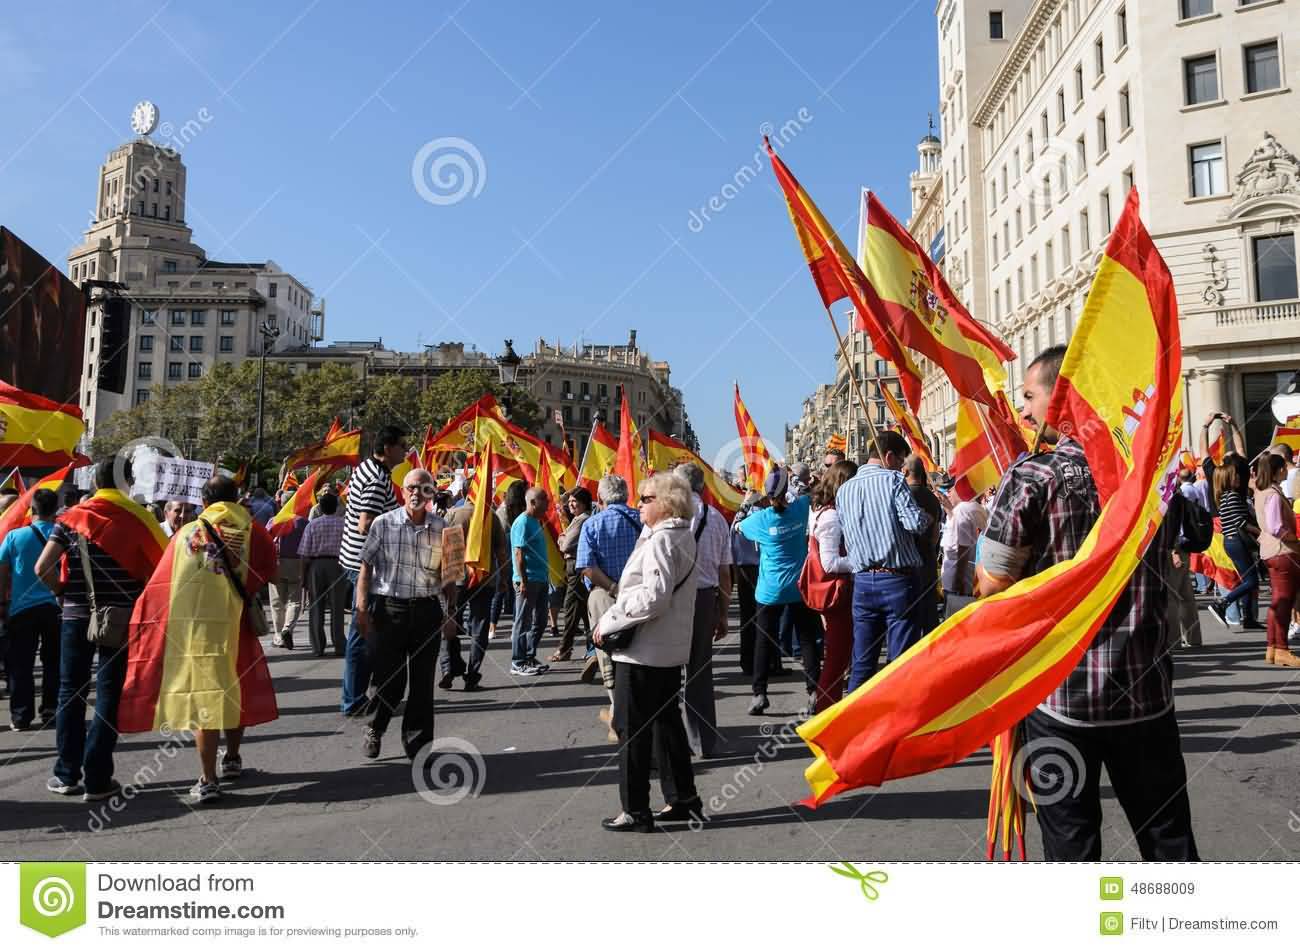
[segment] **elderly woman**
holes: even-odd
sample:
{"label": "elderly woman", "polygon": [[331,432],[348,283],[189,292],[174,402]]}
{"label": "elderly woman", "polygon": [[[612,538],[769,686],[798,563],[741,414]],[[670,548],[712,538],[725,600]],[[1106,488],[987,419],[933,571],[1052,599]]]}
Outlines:
{"label": "elderly woman", "polygon": [[[615,674],[614,726],[620,739],[620,795],[622,811],[617,817],[602,820],[602,827],[611,831],[654,832],[655,821],[685,821],[702,816],[702,806],[695,787],[687,738],[678,703],[682,669],[690,654],[696,593],[693,580],[697,544],[689,528],[694,510],[689,486],[679,474],[661,473],[643,481],[639,502],[644,530],[618,581],[616,601],[600,618],[593,636],[598,646],[617,633],[636,627],[632,641],[611,651]],[[667,807],[654,816],[650,811],[649,784],[652,750],[656,757]]]}

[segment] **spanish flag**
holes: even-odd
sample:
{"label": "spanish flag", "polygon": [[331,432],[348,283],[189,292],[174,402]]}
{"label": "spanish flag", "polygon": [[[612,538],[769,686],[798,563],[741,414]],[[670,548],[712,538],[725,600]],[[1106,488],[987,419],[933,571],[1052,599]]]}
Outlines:
{"label": "spanish flag", "polygon": [[408,450],[405,458],[392,469],[390,474],[394,487],[395,496],[400,504],[405,505],[404,491],[402,485],[407,474],[415,469],[421,468],[420,459],[414,450]]}
{"label": "spanish flag", "polygon": [[474,573],[474,584],[487,577],[492,568],[492,527],[491,520],[495,518],[493,503],[493,477],[495,457],[490,438],[478,454],[478,462],[468,496],[468,504],[475,505],[467,532],[465,559],[466,568]]}
{"label": "spanish flag", "polygon": [[1285,424],[1275,427],[1270,445],[1284,444],[1291,448],[1293,452],[1300,453],[1300,415],[1289,418]]}
{"label": "spanish flag", "polygon": [[622,393],[620,420],[620,434],[614,472],[624,478],[628,485],[629,493],[636,493],[646,474],[642,451],[642,441],[632,418],[626,388]]}
{"label": "spanish flag", "polygon": [[765,480],[774,467],[775,463],[762,438],[753,419],[741,397],[737,381],[735,385],[733,405],[736,424],[744,458],[747,487],[761,493],[764,489]]}
{"label": "spanish flag", "polygon": [[206,507],[200,520],[183,526],[137,601],[128,635],[127,672],[118,713],[117,730],[126,733],[160,730],[230,729],[251,726],[276,719],[278,712],[268,667],[247,612],[262,609],[256,602],[245,607],[229,580],[223,561],[203,522],[218,532],[251,600],[276,573],[276,556],[272,539],[241,505],[222,502]]}
{"label": "spanish flag", "polygon": [[[454,417],[436,434],[426,442],[425,453],[448,453],[460,451],[470,456],[476,455],[478,446],[485,445],[490,439],[496,447],[500,472],[512,472],[531,484],[539,484],[538,470],[545,443],[504,418],[492,394],[486,394]],[[551,460],[557,479],[563,479],[567,470],[563,461]]]}
{"label": "spanish flag", "polygon": [[1209,578],[1216,584],[1229,590],[1235,587],[1241,580],[1235,564],[1226,552],[1225,541],[1220,520],[1216,517],[1213,521],[1214,529],[1211,543],[1205,551],[1190,553],[1189,563],[1191,571],[1201,574]]}
{"label": "spanish flag", "polygon": [[76,532],[104,551],[137,581],[144,583],[149,580],[169,540],[152,514],[118,489],[99,489],[89,498],[64,512],[56,521]]}
{"label": "spanish flag", "polygon": [[556,470],[551,464],[548,449],[543,445],[540,471],[542,475],[539,486],[547,491],[550,501],[546,512],[541,521],[546,540],[550,585],[561,588],[565,585],[567,572],[564,558],[558,547],[558,540],[568,523],[567,514],[561,510],[560,499],[561,492]]}
{"label": "spanish flag", "polygon": [[886,382],[877,380],[878,388],[890,413],[897,422],[913,451],[922,461],[928,472],[938,471],[938,467],[931,454],[928,442],[919,422],[911,411],[899,403]]}
{"label": "spanish flag", "polygon": [[77,460],[80,465],[89,462],[75,451],[85,428],[80,407],[70,404],[60,404],[39,395],[21,390],[0,380],[0,471],[12,467],[53,468]]}
{"label": "spanish flag", "polygon": [[39,489],[48,489],[56,492],[69,476],[76,464],[70,463],[44,479],[34,481],[30,486],[25,487],[22,493],[0,516],[0,541],[13,529],[31,524],[30,508],[35,494]]}
{"label": "spanish flag", "polygon": [[718,509],[730,524],[743,502],[743,495],[720,477],[709,464],[679,441],[652,429],[648,433],[648,465],[654,471],[664,471],[685,463],[693,463],[699,466],[704,474],[705,487],[701,497],[703,501]]}
{"label": "spanish flag", "polygon": [[976,498],[988,489],[996,487],[1004,473],[1017,458],[1027,450],[1022,431],[1015,421],[1010,405],[1002,391],[997,391],[998,406],[987,407],[966,397],[958,397],[956,428],[956,447],[949,471],[955,480],[953,493],[963,501]]}
{"label": "spanish flag", "polygon": [[[1057,687],[1079,662],[1098,629],[1125,588],[1159,525],[1174,487],[1175,462],[1183,428],[1179,332],[1172,278],[1138,218],[1137,193],[1134,189],[1109,242],[1059,377],[1048,419],[1059,431],[1080,440],[1095,471],[1113,471],[1116,451],[1111,424],[1119,425],[1129,452],[1126,466],[1077,555],[959,611],[861,688],[797,728],[816,756],[805,774],[812,790],[806,804],[814,806],[845,790],[939,769],[959,761],[1020,721]],[[1125,430],[1134,391],[1145,394],[1132,430]]]}
{"label": "spanish flag", "polygon": [[613,471],[617,460],[618,443],[603,425],[598,422],[593,427],[583,456],[582,465],[577,476],[577,485],[586,488],[596,498],[600,479]]}
{"label": "spanish flag", "polygon": [[1225,431],[1221,429],[1219,435],[1207,446],[1208,456],[1216,466],[1222,466],[1226,452],[1225,445]]}
{"label": "spanish flag", "polygon": [[320,485],[336,470],[329,466],[318,466],[284,504],[268,523],[266,529],[272,537],[278,538],[291,532],[296,519],[309,517],[312,508],[316,503]]}
{"label": "spanish flag", "polygon": [[325,437],[318,442],[298,450],[289,456],[285,462],[285,468],[291,470],[316,465],[328,464],[337,467],[356,465],[360,460],[360,430],[343,431],[337,416]]}

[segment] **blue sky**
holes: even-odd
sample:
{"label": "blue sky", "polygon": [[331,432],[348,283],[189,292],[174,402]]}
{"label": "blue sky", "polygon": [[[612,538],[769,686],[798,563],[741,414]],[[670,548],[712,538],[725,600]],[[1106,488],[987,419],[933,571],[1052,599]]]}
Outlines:
{"label": "blue sky", "polygon": [[[726,195],[723,211],[699,215],[756,155],[762,128],[799,124],[782,155],[851,246],[855,243],[858,189],[866,184],[903,219],[908,211],[907,179],[937,94],[933,4],[703,2],[646,4],[394,3],[372,10],[342,2],[189,4],[131,0],[113,5],[66,3],[57,17],[27,4],[0,24],[0,84],[10,92],[0,155],[0,220],[60,266],[86,226],[98,167],[110,149],[128,139],[132,104],[150,98],[174,131],[195,118],[203,130],[186,144],[189,223],[212,258],[232,260],[274,259],[328,299],[327,339],[374,339],[401,349],[456,339],[496,354],[504,339],[621,342],[631,327],[654,358],[668,360],[707,457],[735,438],[730,385],[736,379],[762,433],[779,455],[784,423],[797,421],[802,398],[832,374],[834,341],[768,168]],[[454,204],[425,201],[415,183],[439,200],[461,188],[412,174],[425,143],[461,138],[478,150],[472,188]]]}

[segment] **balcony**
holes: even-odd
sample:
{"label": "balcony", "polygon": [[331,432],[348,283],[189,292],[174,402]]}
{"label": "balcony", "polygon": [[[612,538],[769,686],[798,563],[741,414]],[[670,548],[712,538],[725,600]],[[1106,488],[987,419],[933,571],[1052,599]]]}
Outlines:
{"label": "balcony", "polygon": [[[1240,348],[1253,346],[1266,349],[1284,346],[1289,353],[1293,349],[1297,326],[1300,326],[1300,299],[1281,300],[1235,304],[1185,311],[1180,314],[1181,332],[1184,350],[1196,350],[1209,347],[1225,347]],[[1262,350],[1255,355],[1262,358],[1269,355]]]}
{"label": "balcony", "polygon": [[1278,321],[1294,321],[1300,318],[1300,299],[1252,303],[1214,308],[1215,326],[1226,327],[1267,323]]}

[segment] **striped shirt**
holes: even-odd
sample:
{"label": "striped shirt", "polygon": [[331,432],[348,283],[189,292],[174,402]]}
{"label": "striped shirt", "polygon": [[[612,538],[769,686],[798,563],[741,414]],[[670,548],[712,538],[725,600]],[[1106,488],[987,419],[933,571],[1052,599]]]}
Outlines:
{"label": "striped shirt", "polygon": [[362,514],[378,516],[397,507],[396,495],[389,468],[372,456],[361,462],[351,476],[344,519],[344,528],[339,557],[341,567],[346,570],[360,571],[361,553],[365,538],[359,530],[360,518]]}
{"label": "striped shirt", "polygon": [[837,492],[836,503],[849,560],[855,573],[874,568],[916,568],[922,565],[917,537],[929,527],[931,519],[917,504],[902,473],[869,462],[852,478],[843,484]]}
{"label": "striped shirt", "polygon": [[[95,544],[88,541],[87,545],[97,606],[132,606],[142,593],[143,585],[137,581],[110,556]],[[62,597],[62,617],[84,619],[90,617],[90,596],[77,541],[78,534],[61,524],[55,524],[48,539],[64,550],[67,580]]]}
{"label": "striped shirt", "polygon": [[1246,535],[1245,527],[1249,521],[1249,512],[1243,493],[1237,490],[1229,490],[1222,493],[1218,501],[1218,512],[1225,537],[1242,537]]}

